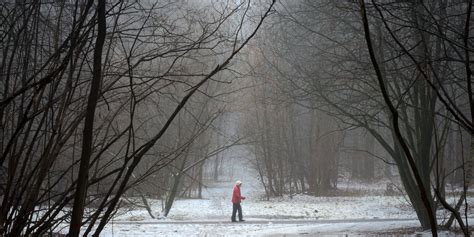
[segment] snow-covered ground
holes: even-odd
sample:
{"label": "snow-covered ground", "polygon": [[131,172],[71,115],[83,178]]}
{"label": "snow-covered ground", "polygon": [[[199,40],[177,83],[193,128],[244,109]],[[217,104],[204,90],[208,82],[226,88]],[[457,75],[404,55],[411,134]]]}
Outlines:
{"label": "snow-covered ground", "polygon": [[[388,181],[369,184],[343,182],[337,187],[347,194],[353,193],[355,195],[327,197],[316,197],[305,195],[288,196],[266,200],[260,183],[250,170],[243,169],[235,173],[240,173],[241,177],[232,177],[232,181],[239,179],[243,181],[242,194],[248,198],[242,203],[245,223],[233,223],[229,221],[232,209],[231,196],[234,181],[220,182],[208,182],[203,193],[203,199],[176,200],[168,216],[164,218],[160,216],[162,205],[161,200],[148,200],[155,215],[161,217],[157,219],[152,219],[145,209],[121,210],[109,223],[100,236],[123,236],[127,237],[158,236],[302,236],[319,236],[376,235],[391,233],[400,229],[415,228],[419,227],[419,223],[412,208],[403,196],[385,196],[384,192]],[[445,221],[449,214],[440,211],[438,215],[440,223]],[[440,236],[454,236],[449,232],[441,232]],[[430,236],[430,232],[423,232],[416,235]]]}
{"label": "snow-covered ground", "polygon": [[[402,196],[393,196],[375,195],[344,197],[316,197],[304,195],[289,196],[271,199],[270,201],[262,200],[262,193],[248,185],[242,187],[242,194],[248,196],[242,205],[246,222],[242,223],[230,223],[230,216],[232,209],[230,198],[233,183],[227,182],[219,182],[209,186],[205,194],[205,199],[177,200],[167,218],[157,220],[151,219],[145,210],[136,210],[125,212],[113,219],[102,234],[106,236],[296,236],[300,235],[309,236],[321,236],[328,235],[332,236],[359,235],[377,235],[384,232],[398,229],[420,227],[413,210]],[[157,213],[161,210],[161,200],[150,200],[152,207]],[[451,236],[453,233],[444,232],[444,236]],[[440,222],[445,214],[439,213]],[[427,231],[423,235],[430,236]]]}
{"label": "snow-covered ground", "polygon": [[[373,235],[393,229],[419,226],[416,221],[400,221],[398,222],[380,222],[375,224],[370,222],[360,223],[345,223],[303,224],[275,224],[271,223],[267,224],[177,224],[168,225],[164,224],[134,224],[130,225],[118,224],[110,224],[101,236],[124,236],[128,237],[137,236],[223,236],[295,236],[299,235],[310,236],[337,236],[358,235],[362,234]],[[430,233],[425,232],[427,237]]]}
{"label": "snow-covered ground", "polygon": [[[204,194],[204,199],[177,200],[167,218],[158,219],[152,219],[145,210],[138,210],[124,211],[110,222],[102,234],[106,236],[266,236],[294,236],[303,235],[307,236],[336,235],[344,236],[348,234],[375,234],[397,229],[420,227],[414,212],[403,196],[385,196],[374,191],[374,195],[370,195],[370,190],[363,196],[327,197],[316,197],[305,195],[288,196],[266,200],[258,184],[250,183],[243,181],[242,194],[248,198],[242,203],[245,223],[230,223],[230,216],[232,209],[230,198],[233,182],[211,183],[207,188]],[[161,200],[150,200],[151,207],[158,215],[161,210]],[[449,215],[439,212],[440,222]],[[383,184],[372,184],[374,190],[380,189]],[[354,184],[350,187],[357,189],[358,185]],[[453,235],[446,231],[445,236]],[[429,237],[429,233],[424,233]]]}
{"label": "snow-covered ground", "polygon": [[[327,220],[336,219],[354,219],[363,218],[367,219],[390,218],[415,218],[415,214],[402,196],[384,196],[380,195],[372,196],[340,197],[316,197],[305,195],[296,195],[292,197],[287,196],[279,198],[273,198],[268,201],[264,199],[262,195],[255,192],[246,193],[245,185],[242,186],[242,194],[248,198],[242,203],[244,216],[248,219],[254,220],[259,219],[323,219]],[[169,221],[184,220],[188,221],[199,220],[230,220],[230,215],[232,211],[231,199],[232,183],[218,183],[208,188],[213,191],[212,196],[204,195],[204,199],[176,200],[168,217],[165,221]],[[145,210],[133,210],[124,213],[116,217],[114,221],[147,221],[152,220]],[[159,212],[162,205],[160,200],[149,200],[152,209]]]}

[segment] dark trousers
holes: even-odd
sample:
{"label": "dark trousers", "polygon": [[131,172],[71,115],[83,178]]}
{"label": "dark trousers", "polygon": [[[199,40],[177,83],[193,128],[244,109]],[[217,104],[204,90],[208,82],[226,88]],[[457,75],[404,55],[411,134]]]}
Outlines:
{"label": "dark trousers", "polygon": [[242,214],[242,209],[240,203],[234,203],[233,206],[232,216],[231,219],[232,221],[236,221],[236,213],[238,210],[238,214],[239,220],[242,220],[243,219]]}

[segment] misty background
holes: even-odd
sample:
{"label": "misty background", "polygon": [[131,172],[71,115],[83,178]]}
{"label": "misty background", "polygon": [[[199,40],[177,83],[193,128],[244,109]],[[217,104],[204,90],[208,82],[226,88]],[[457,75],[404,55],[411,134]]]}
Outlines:
{"label": "misty background", "polygon": [[[179,0],[151,1],[7,1],[0,2],[0,199],[0,235],[41,235],[63,233],[98,236],[113,218],[125,210],[143,210],[151,219],[166,220],[177,200],[212,199],[217,192],[223,199],[231,196],[233,182],[243,180],[243,195],[247,191],[253,201],[277,201],[296,196],[329,197],[397,196],[406,200],[421,228],[436,234],[437,228],[458,228],[468,236],[469,197],[472,177],[474,100],[472,94],[472,1],[443,0],[435,1],[265,1],[187,1]],[[377,188],[368,190],[349,188],[354,184]]]}

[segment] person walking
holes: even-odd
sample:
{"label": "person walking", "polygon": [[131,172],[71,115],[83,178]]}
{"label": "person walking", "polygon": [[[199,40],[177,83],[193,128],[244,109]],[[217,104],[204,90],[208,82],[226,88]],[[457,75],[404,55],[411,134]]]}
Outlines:
{"label": "person walking", "polygon": [[236,212],[238,211],[239,222],[240,221],[244,221],[243,217],[242,212],[241,204],[240,204],[242,200],[245,200],[245,197],[241,195],[240,186],[241,188],[242,182],[240,181],[236,181],[233,191],[232,199],[233,207],[232,215],[231,220],[232,222],[236,222]]}

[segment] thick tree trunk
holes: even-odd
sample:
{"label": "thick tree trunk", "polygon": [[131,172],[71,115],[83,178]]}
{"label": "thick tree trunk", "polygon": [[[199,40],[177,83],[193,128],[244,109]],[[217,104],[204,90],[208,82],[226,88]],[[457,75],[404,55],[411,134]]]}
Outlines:
{"label": "thick tree trunk", "polygon": [[359,1],[364,32],[365,37],[370,57],[384,100],[390,111],[391,115],[391,122],[394,129],[397,140],[401,147],[408,163],[409,163],[410,169],[415,179],[422,202],[424,207],[428,213],[431,232],[433,236],[437,236],[437,229],[436,212],[433,208],[432,204],[429,199],[429,194],[425,191],[430,188],[429,185],[426,189],[422,177],[421,177],[414,158],[400,130],[399,123],[399,115],[397,110],[391,100],[389,96],[385,82],[380,70],[372,45],[369,25],[364,0]]}
{"label": "thick tree trunk", "polygon": [[423,229],[430,229],[430,224],[429,215],[427,211],[419,194],[419,191],[408,167],[401,169],[399,167],[399,173],[404,187],[407,195],[413,207]]}
{"label": "thick tree trunk", "polygon": [[76,191],[69,231],[69,236],[78,236],[81,228],[86,196],[88,187],[88,181],[89,163],[92,152],[93,130],[96,105],[98,100],[102,75],[102,51],[106,35],[106,31],[105,0],[99,0],[97,5],[98,29],[96,44],[94,51],[93,74],[85,118],[83,134],[81,158]]}

